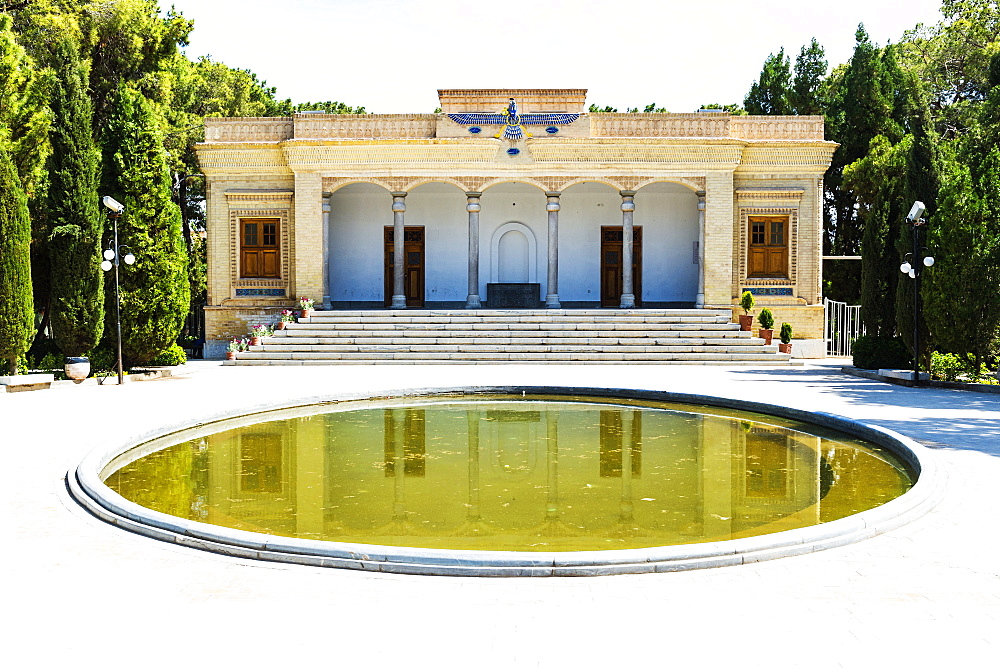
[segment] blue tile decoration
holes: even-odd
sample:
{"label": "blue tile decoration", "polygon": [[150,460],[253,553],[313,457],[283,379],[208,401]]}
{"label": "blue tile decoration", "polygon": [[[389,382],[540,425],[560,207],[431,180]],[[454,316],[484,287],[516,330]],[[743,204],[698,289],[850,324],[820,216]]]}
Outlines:
{"label": "blue tile decoration", "polygon": [[477,126],[473,126],[468,128],[468,131],[473,134],[478,134],[482,132],[482,128]]}
{"label": "blue tile decoration", "polygon": [[793,296],[793,288],[789,287],[744,287],[742,291],[747,291],[756,296]]}
{"label": "blue tile decoration", "polygon": [[236,288],[236,297],[252,297],[256,296],[273,297],[286,297],[286,290],[283,288]]}
{"label": "blue tile decoration", "polygon": [[520,153],[520,149],[516,148],[517,147],[513,147],[508,149],[507,150],[507,154],[512,156],[516,156]]}
{"label": "blue tile decoration", "polygon": [[549,134],[555,134],[559,132],[559,128],[552,126],[548,126],[545,131]]}

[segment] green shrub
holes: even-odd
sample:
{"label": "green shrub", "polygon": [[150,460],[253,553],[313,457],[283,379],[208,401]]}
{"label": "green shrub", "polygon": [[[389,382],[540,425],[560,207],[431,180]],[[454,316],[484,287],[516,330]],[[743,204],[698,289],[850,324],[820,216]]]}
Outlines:
{"label": "green shrub", "polygon": [[98,347],[91,351],[86,355],[90,358],[92,372],[103,371],[109,371],[116,369],[117,361],[117,350],[102,347]]}
{"label": "green shrub", "polygon": [[753,294],[749,291],[744,291],[741,297],[740,305],[743,310],[745,314],[749,314],[750,310],[754,307],[755,301]]}
{"label": "green shrub", "polygon": [[884,369],[906,369],[912,367],[912,354],[907,348],[901,337],[879,337],[868,335],[864,335],[855,340],[852,346],[854,367],[871,370]]}
{"label": "green shrub", "polygon": [[149,364],[153,366],[174,366],[186,363],[187,359],[185,352],[179,345],[175,343],[169,348],[159,353]]}
{"label": "green shrub", "polygon": [[784,344],[788,344],[792,341],[793,330],[792,326],[788,322],[783,322],[780,329],[779,337],[780,341]]}
{"label": "green shrub", "polygon": [[932,352],[931,365],[931,374],[933,379],[952,382],[957,380],[959,376],[965,371],[965,365],[958,355],[947,353],[940,353],[936,352]]}
{"label": "green shrub", "polygon": [[761,310],[758,316],[758,321],[763,329],[769,330],[773,328],[774,322],[774,318],[772,313],[769,309],[765,308]]}

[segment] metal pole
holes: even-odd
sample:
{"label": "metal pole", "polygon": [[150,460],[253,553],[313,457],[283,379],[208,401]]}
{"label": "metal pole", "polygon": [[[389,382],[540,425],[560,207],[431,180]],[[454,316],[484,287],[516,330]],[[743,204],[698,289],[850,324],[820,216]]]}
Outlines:
{"label": "metal pole", "polygon": [[119,386],[123,384],[122,339],[121,332],[120,301],[119,280],[119,273],[118,269],[120,260],[118,229],[118,219],[121,214],[113,214],[112,216],[114,223],[114,263],[115,285],[116,311],[117,333],[117,352],[118,382]]}
{"label": "metal pole", "polygon": [[913,382],[915,386],[919,384],[919,336],[918,313],[921,270],[918,257],[920,253],[919,238],[919,228],[920,220],[914,220],[912,224],[913,233],[912,244],[912,260],[915,273],[913,292],[913,343],[914,349],[913,372]]}

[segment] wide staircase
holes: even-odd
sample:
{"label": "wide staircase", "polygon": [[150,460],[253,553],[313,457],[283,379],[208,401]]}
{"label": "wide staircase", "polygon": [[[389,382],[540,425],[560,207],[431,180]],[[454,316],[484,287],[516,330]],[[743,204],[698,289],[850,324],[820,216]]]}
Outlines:
{"label": "wide staircase", "polygon": [[312,317],[290,324],[225,365],[309,365],[386,363],[409,364],[432,363],[542,363],[547,362],[790,365],[790,355],[778,352],[776,343],[765,345],[764,340],[730,322],[730,311],[661,309],[621,310],[438,310],[314,311]]}

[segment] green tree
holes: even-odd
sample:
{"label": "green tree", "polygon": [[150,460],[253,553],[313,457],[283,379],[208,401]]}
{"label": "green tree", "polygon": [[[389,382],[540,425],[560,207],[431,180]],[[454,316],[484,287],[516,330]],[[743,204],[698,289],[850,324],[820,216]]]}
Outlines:
{"label": "green tree", "polygon": [[957,161],[949,161],[941,191],[938,211],[929,225],[927,244],[936,260],[934,268],[925,272],[922,292],[928,326],[938,347],[971,359],[969,366],[978,370],[989,355],[995,350],[1000,334],[1000,309],[997,304],[1000,291],[1000,150],[993,146],[974,174],[969,166]]}
{"label": "green tree", "polygon": [[[120,241],[131,249],[137,259],[135,264],[121,270],[121,283],[123,354],[130,365],[145,363],[173,344],[182,327],[189,306],[189,286],[187,274],[187,258],[182,239],[180,213],[171,196],[171,180],[155,107],[139,92],[122,83],[114,101],[105,136],[104,192],[123,203],[126,208],[119,221]],[[108,317],[114,312],[112,303]]]}
{"label": "green tree", "polygon": [[798,115],[823,115],[826,106],[822,98],[823,82],[827,72],[828,65],[823,48],[814,37],[808,46],[803,46],[796,58],[791,88],[788,95],[791,112]]}
{"label": "green tree", "polygon": [[17,374],[17,359],[27,351],[34,335],[34,314],[31,288],[30,257],[31,230],[26,198],[20,186],[20,179],[7,151],[0,145],[0,358],[5,359],[10,374]]}
{"label": "green tree", "polygon": [[777,54],[770,54],[765,60],[759,79],[752,84],[750,90],[744,100],[744,107],[748,114],[755,115],[785,115],[793,113],[790,101],[791,85],[791,77],[790,62],[782,47]]}
{"label": "green tree", "polygon": [[52,155],[49,162],[48,219],[52,229],[48,247],[51,271],[51,326],[55,340],[66,355],[79,356],[94,348],[100,340],[104,323],[103,277],[99,265],[103,219],[98,207],[99,152],[93,140],[91,101],[87,93],[88,73],[73,39],[62,39],[55,46],[52,60],[57,74],[51,104],[55,122],[51,133]]}

